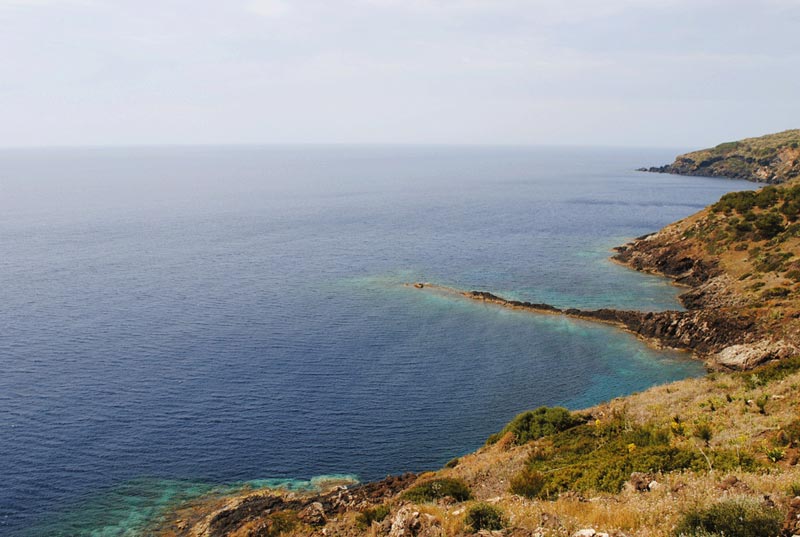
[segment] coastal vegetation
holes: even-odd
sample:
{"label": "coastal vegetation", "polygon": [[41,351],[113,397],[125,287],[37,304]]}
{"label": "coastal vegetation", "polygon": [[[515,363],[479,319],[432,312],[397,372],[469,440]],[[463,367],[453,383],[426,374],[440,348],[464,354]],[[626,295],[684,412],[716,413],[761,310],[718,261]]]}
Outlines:
{"label": "coastal vegetation", "polygon": [[470,507],[465,518],[465,525],[474,531],[487,530],[499,530],[504,527],[502,511],[493,505],[486,503],[479,503]]}
{"label": "coastal vegetation", "polygon": [[513,434],[514,442],[523,443],[575,427],[585,422],[586,418],[572,413],[561,407],[540,407],[534,410],[522,413],[517,416],[499,432],[489,437],[486,443],[493,444],[509,433]]}
{"label": "coastal vegetation", "polygon": [[745,497],[725,500],[709,507],[691,510],[684,515],[678,524],[674,532],[676,536],[695,536],[700,537],[717,535],[721,536],[756,537],[780,534],[783,520],[783,515],[779,509]]}
{"label": "coastal vegetation", "polygon": [[472,494],[468,486],[461,480],[449,478],[444,478],[427,481],[416,485],[403,494],[404,498],[411,501],[419,503],[434,501],[441,498],[450,497],[457,501],[465,501],[471,498]]}

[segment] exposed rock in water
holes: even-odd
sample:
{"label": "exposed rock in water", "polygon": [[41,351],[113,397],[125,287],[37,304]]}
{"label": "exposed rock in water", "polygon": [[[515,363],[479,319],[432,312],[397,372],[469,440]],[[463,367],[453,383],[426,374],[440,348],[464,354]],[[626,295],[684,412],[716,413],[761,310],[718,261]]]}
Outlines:
{"label": "exposed rock in water", "polygon": [[521,309],[539,313],[560,313],[576,318],[613,324],[624,328],[645,340],[657,342],[659,346],[677,349],[690,350],[700,355],[713,354],[733,344],[745,343],[749,341],[749,331],[753,326],[753,320],[746,316],[733,316],[718,313],[713,310],[648,312],[609,309],[589,310],[570,309],[562,310],[551,305],[510,300],[506,300],[496,295],[483,291],[471,291],[462,294],[469,298],[515,309]]}

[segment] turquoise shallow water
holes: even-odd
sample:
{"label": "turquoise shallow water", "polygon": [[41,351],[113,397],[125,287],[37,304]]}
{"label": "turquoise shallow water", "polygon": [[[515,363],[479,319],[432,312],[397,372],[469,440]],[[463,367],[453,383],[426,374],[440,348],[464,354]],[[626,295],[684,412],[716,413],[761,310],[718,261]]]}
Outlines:
{"label": "turquoise shallow water", "polygon": [[566,307],[677,308],[677,289],[661,279],[632,272],[607,261],[611,247],[696,211],[728,191],[752,186],[741,182],[644,174],[630,171],[638,166],[669,161],[676,151],[644,150],[406,147],[275,147],[0,151],[0,371],[0,458],[4,485],[0,490],[0,535],[137,535],[170,503],[254,480],[275,479],[297,486],[317,475],[349,473],[363,479],[439,467],[452,457],[474,449],[518,412],[546,403],[582,407],[657,384],[702,373],[702,366],[679,353],[658,352],[612,327],[518,312],[410,289],[402,283],[422,280]]}

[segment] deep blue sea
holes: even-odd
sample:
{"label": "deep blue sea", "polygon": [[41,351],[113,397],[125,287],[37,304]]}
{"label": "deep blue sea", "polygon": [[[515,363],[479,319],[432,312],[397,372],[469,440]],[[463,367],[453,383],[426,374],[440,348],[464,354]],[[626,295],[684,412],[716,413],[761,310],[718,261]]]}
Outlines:
{"label": "deep blue sea", "polygon": [[703,374],[702,366],[679,353],[655,351],[612,327],[503,309],[404,287],[405,282],[426,281],[566,307],[678,308],[677,289],[662,279],[633,272],[608,262],[609,248],[695,212],[727,191],[752,188],[749,182],[638,173],[635,167],[668,163],[679,150],[443,147],[200,147],[180,148],[0,150],[0,535],[135,535],[170,502],[219,487],[255,480],[279,480],[296,487],[315,476],[350,473],[366,481],[394,473],[438,468],[453,457],[475,449],[518,412],[541,405],[581,407],[679,378]]}

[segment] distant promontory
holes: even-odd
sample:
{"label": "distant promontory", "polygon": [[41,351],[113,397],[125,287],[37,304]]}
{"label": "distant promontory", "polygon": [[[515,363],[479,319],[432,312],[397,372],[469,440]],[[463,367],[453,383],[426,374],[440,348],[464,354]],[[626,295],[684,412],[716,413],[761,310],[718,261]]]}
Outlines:
{"label": "distant promontory", "polygon": [[672,164],[658,167],[640,168],[641,171],[697,176],[724,177],[773,184],[782,183],[800,176],[800,128],[754,138],[749,138],[733,142],[722,143],[712,148],[695,151],[678,156]]}

